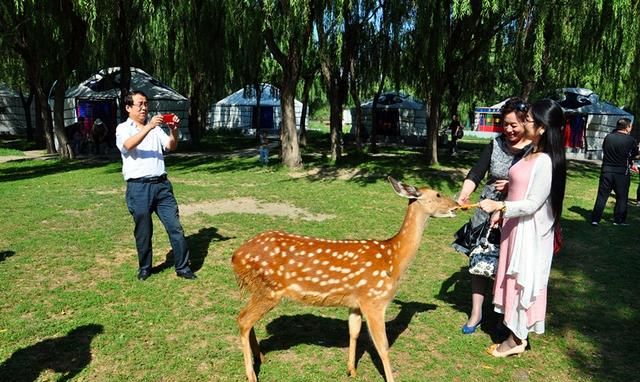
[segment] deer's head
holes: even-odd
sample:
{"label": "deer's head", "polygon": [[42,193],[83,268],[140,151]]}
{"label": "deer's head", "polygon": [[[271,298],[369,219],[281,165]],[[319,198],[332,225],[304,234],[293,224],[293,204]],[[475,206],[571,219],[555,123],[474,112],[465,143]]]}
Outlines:
{"label": "deer's head", "polygon": [[438,191],[427,188],[422,188],[418,189],[415,187],[398,181],[389,175],[388,179],[397,195],[410,199],[410,203],[417,202],[426,214],[431,217],[454,217],[456,216],[454,211],[459,207],[458,203],[452,199],[444,196]]}

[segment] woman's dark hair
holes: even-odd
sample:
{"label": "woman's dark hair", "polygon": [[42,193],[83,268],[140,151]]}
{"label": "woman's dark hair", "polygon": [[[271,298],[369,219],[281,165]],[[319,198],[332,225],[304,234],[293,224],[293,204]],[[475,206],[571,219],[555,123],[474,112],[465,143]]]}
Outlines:
{"label": "woman's dark hair", "polygon": [[500,111],[501,115],[501,119],[504,121],[505,116],[510,113],[515,112],[515,113],[519,121],[525,121],[530,105],[520,97],[511,97],[505,102]]}
{"label": "woman's dark hair", "polygon": [[563,135],[564,114],[562,109],[558,103],[549,99],[543,99],[532,104],[530,109],[533,120],[536,127],[545,129],[538,145],[538,150],[546,153],[551,157],[552,167],[551,201],[554,217],[554,224],[559,224],[560,219],[562,212],[566,183],[566,161]]}

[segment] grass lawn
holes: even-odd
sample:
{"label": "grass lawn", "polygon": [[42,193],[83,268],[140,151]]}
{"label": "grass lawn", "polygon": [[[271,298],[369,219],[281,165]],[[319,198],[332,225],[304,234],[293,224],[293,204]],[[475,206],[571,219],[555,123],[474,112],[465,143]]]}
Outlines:
{"label": "grass lawn", "polygon": [[[417,186],[427,185],[451,196],[458,191],[466,172],[476,160],[484,143],[460,141],[461,155],[452,159],[442,156],[440,166],[426,168],[421,151],[383,146],[380,155],[349,155],[336,166],[326,165],[326,136],[311,136],[313,146],[304,151],[305,169],[293,173],[276,165],[261,167],[256,155],[250,157],[225,155],[233,149],[255,147],[255,141],[230,137],[206,137],[207,154],[185,151],[167,156],[168,171],[182,212],[181,218],[191,250],[193,267],[199,278],[194,282],[177,278],[171,268],[162,266],[171,248],[161,224],[156,220],[154,242],[156,273],[143,283],[136,279],[137,260],[119,160],[24,160],[0,163],[0,202],[4,205],[0,246],[0,381],[244,381],[244,370],[235,318],[247,299],[238,289],[229,262],[234,249],[255,234],[270,228],[329,238],[389,238],[401,226],[407,201],[395,195],[386,179],[387,174]],[[460,213],[456,219],[430,219],[417,256],[402,280],[398,294],[387,311],[387,330],[391,345],[391,361],[397,381],[632,381],[640,373],[637,334],[640,304],[638,298],[640,208],[629,207],[629,227],[612,226],[610,204],[600,227],[591,227],[587,220],[596,194],[599,166],[589,162],[570,162],[564,217],[565,246],[555,260],[550,281],[547,333],[530,337],[531,350],[519,357],[495,360],[483,351],[495,338],[492,327],[498,318],[485,306],[485,325],[472,336],[459,333],[470,309],[470,285],[466,257],[451,250],[452,235],[472,214]],[[260,381],[383,381],[382,366],[364,327],[359,341],[357,378],[346,377],[348,337],[347,310],[343,308],[318,308],[285,301],[259,321],[255,331],[268,360],[260,366]],[[633,196],[639,180],[635,174],[631,190]]]}

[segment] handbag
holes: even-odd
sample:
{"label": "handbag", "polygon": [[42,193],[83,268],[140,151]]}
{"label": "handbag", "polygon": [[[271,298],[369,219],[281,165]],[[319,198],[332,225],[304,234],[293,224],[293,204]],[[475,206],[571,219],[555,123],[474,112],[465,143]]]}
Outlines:
{"label": "handbag", "polygon": [[499,228],[489,228],[487,231],[486,236],[482,238],[480,243],[472,250],[469,256],[469,273],[494,279],[497,271],[499,254],[499,244],[492,242],[491,237],[499,236]]}
{"label": "handbag", "polygon": [[562,247],[564,239],[562,230],[561,225],[557,224],[554,229],[554,241],[553,254],[556,255],[559,253]]}
{"label": "handbag", "polygon": [[499,244],[500,240],[500,233],[498,229],[491,229],[489,219],[487,219],[482,223],[474,227],[471,219],[461,227],[454,235],[455,239],[452,245],[458,252],[461,252],[469,256],[471,251],[480,244],[481,240],[487,239],[490,243]]}
{"label": "handbag", "polygon": [[456,133],[455,134],[457,139],[462,139],[464,135],[464,131],[462,127],[460,125],[456,131]]}

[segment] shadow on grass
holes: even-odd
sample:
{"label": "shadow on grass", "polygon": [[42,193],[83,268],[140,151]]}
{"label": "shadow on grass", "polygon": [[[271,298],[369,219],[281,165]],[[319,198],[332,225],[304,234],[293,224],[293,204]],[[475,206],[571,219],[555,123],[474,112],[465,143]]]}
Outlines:
{"label": "shadow on grass", "polygon": [[37,159],[28,159],[12,161],[12,167],[0,168],[0,182],[12,181],[36,178],[61,173],[78,170],[102,167],[115,162],[115,159],[107,158],[88,158],[90,159],[72,160],[67,160],[51,159],[47,160]]}
{"label": "shadow on grass", "polygon": [[[218,229],[213,227],[201,228],[197,233],[187,236],[186,239],[188,244],[190,255],[190,269],[195,272],[201,269],[208,254],[209,246],[212,241],[219,242],[232,239],[229,237],[222,236],[218,234]],[[174,266],[174,261],[173,252],[169,251],[166,255],[163,263],[153,267],[151,272],[154,274],[163,272],[165,270]]]}
{"label": "shadow on grass", "polygon": [[11,250],[7,250],[5,251],[0,251],[0,262],[4,261],[8,258],[16,254],[15,253],[15,252]]}
{"label": "shadow on grass", "polygon": [[[613,381],[635,380],[640,370],[637,360],[640,352],[637,342],[637,331],[640,320],[640,303],[638,299],[638,272],[640,268],[637,235],[640,224],[640,209],[630,207],[628,219],[631,225],[627,227],[614,226],[609,222],[602,223],[597,228],[589,224],[590,211],[572,206],[568,209],[583,216],[585,220],[563,220],[562,225],[565,238],[564,247],[554,259],[553,268],[562,275],[549,283],[549,328],[560,336],[565,336],[568,357],[572,360],[575,370],[579,370],[591,379],[601,381]],[[577,331],[588,345],[574,340]]]}
{"label": "shadow on grass", "polygon": [[[454,273],[442,283],[439,292],[435,297],[449,304],[455,309],[468,315],[471,311],[471,277],[467,266],[462,266],[460,270]],[[493,343],[497,343],[501,342],[507,337],[508,333],[502,324],[503,315],[497,313],[493,310],[492,297],[493,280],[487,283],[487,289],[483,306],[482,319],[480,330],[490,336]],[[461,329],[466,320],[462,320],[459,324]],[[457,255],[463,256],[461,253]]]}
{"label": "shadow on grass", "polygon": [[[310,314],[291,316],[280,316],[267,324],[266,329],[271,336],[261,341],[260,346],[263,353],[280,350],[285,350],[303,344],[308,344],[329,347],[349,347],[349,337],[348,320],[344,320],[317,316]],[[435,305],[416,302],[405,302],[398,300],[392,301],[400,306],[400,310],[395,318],[386,322],[386,329],[388,341],[390,347],[407,328],[413,317],[417,313],[436,309]],[[382,363],[364,325],[356,346],[356,367],[365,352],[369,353],[373,363],[381,375],[385,375]],[[346,359],[345,361],[345,373],[346,371]]]}
{"label": "shadow on grass", "polygon": [[103,332],[103,325],[91,324],[78,327],[68,332],[64,337],[46,339],[35,344],[18,350],[0,365],[0,381],[31,382],[38,380],[40,374],[47,369],[63,375],[56,381],[66,381],[71,380],[91,363],[91,343],[95,336]]}

